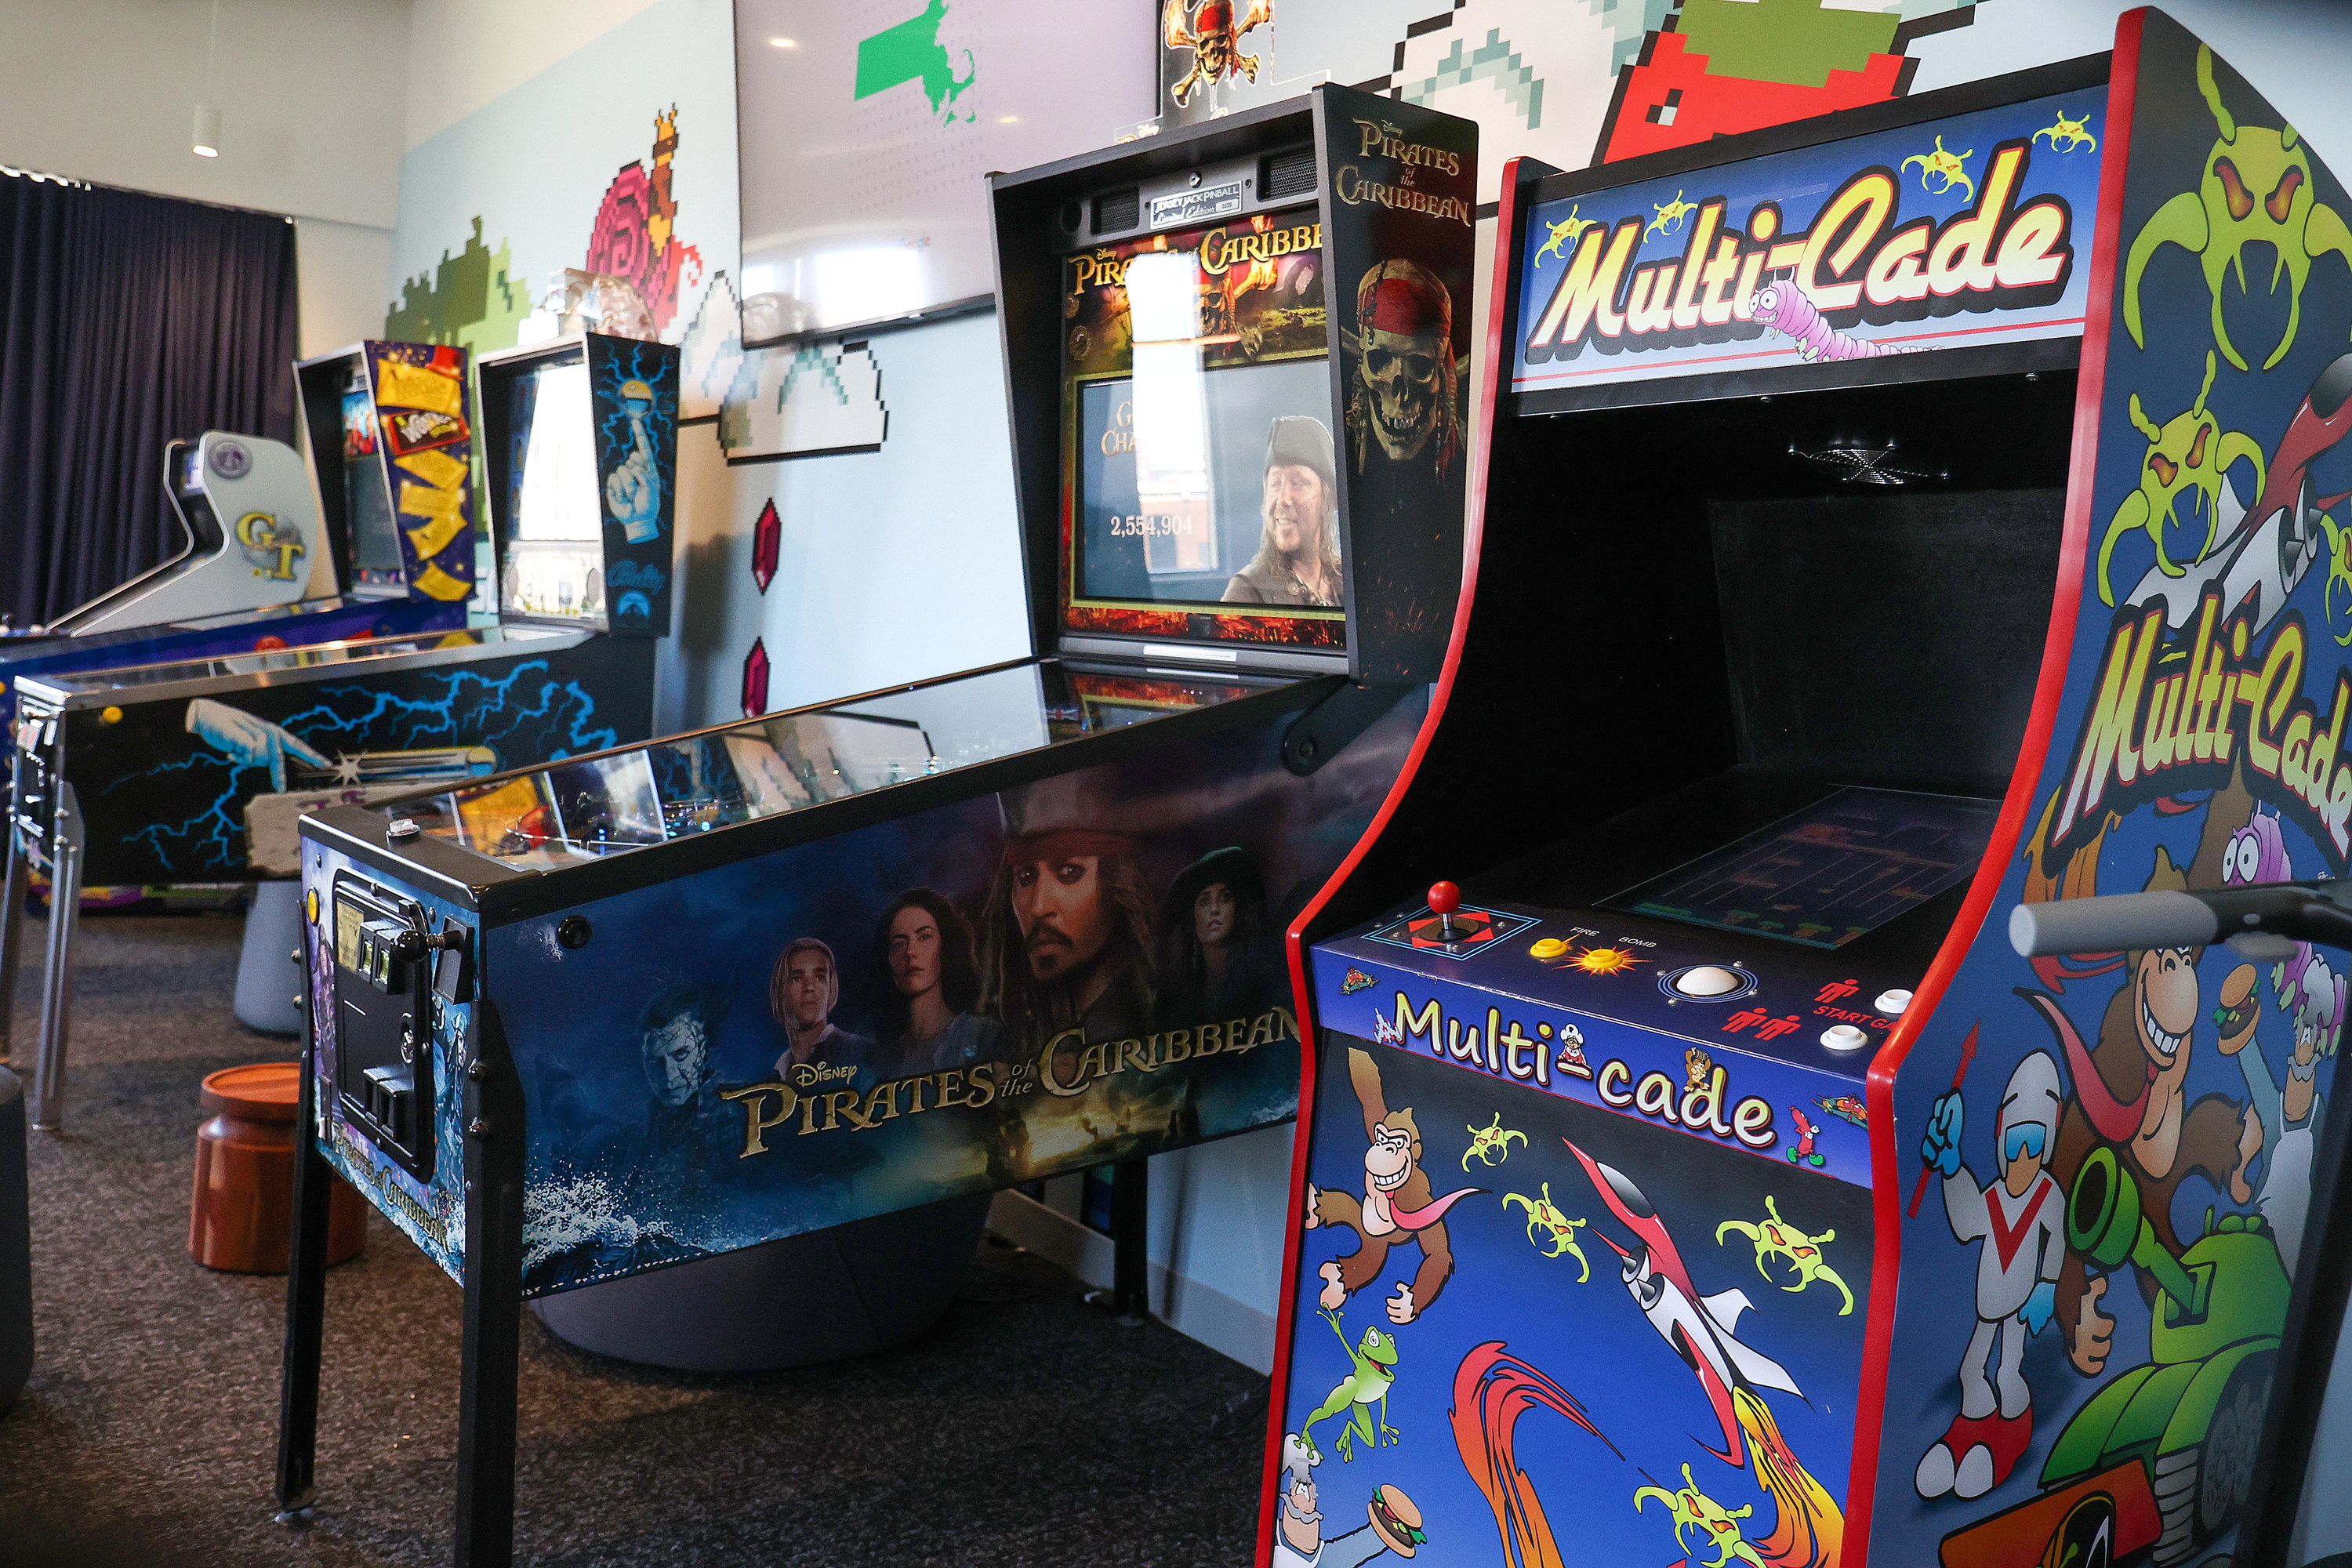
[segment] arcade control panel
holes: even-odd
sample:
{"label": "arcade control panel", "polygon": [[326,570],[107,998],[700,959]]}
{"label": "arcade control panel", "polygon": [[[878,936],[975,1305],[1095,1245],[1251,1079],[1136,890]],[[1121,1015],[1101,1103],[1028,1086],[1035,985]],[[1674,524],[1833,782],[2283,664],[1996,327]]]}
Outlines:
{"label": "arcade control panel", "polygon": [[1981,851],[1992,803],[1891,791],[1842,790],[1653,877],[1565,910],[1497,897],[1470,900],[1450,882],[1431,887],[1425,906],[1377,921],[1318,944],[1312,967],[1317,1017],[1326,1028],[1471,1068],[1803,1165],[1865,1186],[1870,1179],[1862,1083],[1871,1059],[1895,1026]]}

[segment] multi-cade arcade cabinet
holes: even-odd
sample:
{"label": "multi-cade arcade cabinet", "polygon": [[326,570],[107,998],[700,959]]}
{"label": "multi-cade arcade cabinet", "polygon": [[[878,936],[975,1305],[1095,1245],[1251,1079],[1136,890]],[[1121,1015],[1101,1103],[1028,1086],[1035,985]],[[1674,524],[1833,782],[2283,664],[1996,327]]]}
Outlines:
{"label": "multi-cade arcade cabinet", "polygon": [[2306,1189],[2347,1005],[2338,955],[2289,944],[2259,963],[2195,942],[2027,962],[2004,935],[2020,902],[2346,870],[2352,767],[2337,756],[2352,686],[2346,397],[2352,384],[2352,240],[2344,190],[2252,87],[2159,13],[2126,15],[2113,54],[1570,175],[1520,164],[1506,181],[1489,453],[1463,616],[1416,761],[1353,860],[1293,929],[1312,1037],[1259,1561],[1349,1563],[1404,1544],[1510,1561],[2005,1564],[2203,1560],[2235,1552],[2273,1393],[2308,1373],[2278,1349],[2312,1255]]}
{"label": "multi-cade arcade cabinet", "polygon": [[[666,631],[675,454],[677,350],[662,345],[590,336],[480,364],[493,512],[509,563],[499,626],[21,680],[15,752],[20,785],[11,874],[38,866],[61,886],[268,880],[297,875],[296,818],[324,804],[352,804],[643,739],[651,728],[653,637]],[[436,580],[473,561],[464,425],[453,436],[436,408],[418,408],[433,419],[345,422],[352,570],[363,588]],[[51,921],[40,1053],[31,1101],[36,1126],[54,1126],[60,1112],[74,921]],[[583,589],[538,600],[515,589],[544,540],[556,540]],[[397,356],[375,362],[380,398],[427,399],[398,378],[440,372]],[[334,384],[326,385],[346,413],[368,407],[363,389]],[[605,580],[655,586],[626,589],[610,615],[601,595]],[[0,931],[0,992],[12,978],[5,955],[17,919]],[[373,484],[388,452],[396,483],[378,495]],[[541,395],[542,384],[575,383],[575,400]]]}
{"label": "multi-cade arcade cabinet", "polygon": [[[0,721],[13,712],[15,679],[464,627],[474,571],[470,489],[461,479],[470,463],[472,432],[465,410],[467,353],[463,349],[371,342],[294,367],[315,473],[306,478],[301,458],[281,442],[217,431],[167,446],[165,482],[189,544],[173,559],[60,618],[39,636],[0,641]],[[328,596],[308,596],[322,552],[332,570]]]}
{"label": "multi-cade arcade cabinet", "polygon": [[331,808],[301,822],[312,1034],[279,1498],[293,1510],[310,1496],[326,1171],[344,1173],[467,1290],[459,1561],[504,1562],[509,1550],[517,1316],[522,1300],[884,1214],[1147,1155],[1286,1120],[1296,1104],[1296,1026],[1273,933],[1354,842],[1394,771],[1441,650],[1458,569],[1475,127],[1423,110],[1333,89],[1208,127],[993,180],[1000,291],[1036,658],[493,778],[373,808]]}

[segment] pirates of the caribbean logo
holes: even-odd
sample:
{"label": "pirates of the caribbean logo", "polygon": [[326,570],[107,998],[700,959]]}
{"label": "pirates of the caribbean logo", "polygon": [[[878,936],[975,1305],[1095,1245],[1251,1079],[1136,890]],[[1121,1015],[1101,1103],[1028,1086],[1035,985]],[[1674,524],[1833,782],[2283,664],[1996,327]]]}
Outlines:
{"label": "pirates of the caribbean logo", "polygon": [[977,1110],[1042,1089],[1055,1099],[1075,1098],[1106,1079],[1131,1071],[1147,1075],[1219,1055],[1243,1056],[1261,1047],[1297,1037],[1297,1021],[1288,1009],[1275,1007],[1256,1016],[1111,1041],[1087,1042],[1077,1028],[1050,1036],[1034,1061],[991,1061],[887,1080],[864,1092],[848,1087],[819,1094],[776,1079],[721,1091],[722,1098],[739,1104],[747,1117],[741,1159],[769,1152],[768,1133],[794,1123],[793,1135],[805,1136],[846,1129],[867,1131],[891,1121],[953,1108]]}

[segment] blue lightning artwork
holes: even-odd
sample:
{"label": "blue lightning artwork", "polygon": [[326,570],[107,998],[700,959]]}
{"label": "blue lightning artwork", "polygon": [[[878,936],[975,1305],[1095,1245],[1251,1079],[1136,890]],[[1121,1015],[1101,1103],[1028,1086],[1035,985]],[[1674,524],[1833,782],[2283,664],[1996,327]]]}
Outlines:
{"label": "blue lightning artwork", "polygon": [[317,682],[288,681],[286,672],[221,684],[204,696],[162,695],[142,703],[114,692],[102,710],[78,707],[67,712],[66,770],[91,822],[89,875],[106,885],[232,879],[278,871],[257,853],[257,804],[289,835],[294,815],[319,798],[380,798],[456,774],[473,775],[577,755],[642,739],[650,726],[650,645],[590,636],[552,649],[526,646],[497,652],[471,643],[446,650],[448,662],[353,675],[347,667]]}

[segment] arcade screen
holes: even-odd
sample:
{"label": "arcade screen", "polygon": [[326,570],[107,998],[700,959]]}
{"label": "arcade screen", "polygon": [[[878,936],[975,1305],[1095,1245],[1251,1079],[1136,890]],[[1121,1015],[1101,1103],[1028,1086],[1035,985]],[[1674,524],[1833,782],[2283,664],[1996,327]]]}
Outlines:
{"label": "arcade screen", "polygon": [[341,460],[343,496],[358,583],[399,584],[403,580],[404,563],[396,521],[392,512],[384,473],[378,458],[378,439],[372,401],[363,384],[346,390],[341,396],[342,452]]}
{"label": "arcade screen", "polygon": [[1343,620],[1323,260],[1315,208],[1308,206],[1103,246],[1064,259],[1066,483],[1070,498],[1068,601],[1075,606],[1149,610],[1172,608]]}
{"label": "arcade screen", "polygon": [[508,611],[532,616],[599,620],[604,616],[603,516],[596,467],[589,372],[583,358],[540,363],[515,375],[509,384],[511,455],[501,578],[501,604]]}
{"label": "arcade screen", "polygon": [[1941,893],[1973,872],[1983,855],[2000,804],[1989,799],[1846,787],[1798,812],[1601,902],[1601,907],[1718,929],[1734,930],[1822,948],[1839,948]]}

